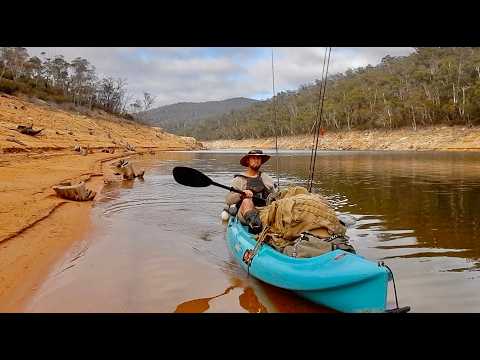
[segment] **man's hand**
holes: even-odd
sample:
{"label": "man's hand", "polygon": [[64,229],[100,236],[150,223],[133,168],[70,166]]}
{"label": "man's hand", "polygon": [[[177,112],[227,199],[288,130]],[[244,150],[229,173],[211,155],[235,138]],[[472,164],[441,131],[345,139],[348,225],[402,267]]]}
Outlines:
{"label": "man's hand", "polygon": [[244,194],[246,195],[243,195],[247,198],[252,198],[253,196],[253,192],[250,190],[244,190]]}

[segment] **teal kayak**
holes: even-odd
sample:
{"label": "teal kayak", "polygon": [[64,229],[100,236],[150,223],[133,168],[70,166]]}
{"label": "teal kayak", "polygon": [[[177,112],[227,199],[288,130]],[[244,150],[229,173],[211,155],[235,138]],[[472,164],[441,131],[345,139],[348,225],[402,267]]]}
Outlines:
{"label": "teal kayak", "polygon": [[253,249],[257,243],[254,237],[248,232],[248,228],[240,223],[238,219],[230,216],[227,227],[227,242],[230,251],[242,268],[254,277],[262,281],[277,287],[290,290],[313,302],[341,312],[353,313],[364,312],[386,312],[388,283],[391,279],[390,273],[385,267],[354,254],[338,249],[316,257],[308,258],[293,258],[279,252],[267,244],[263,244],[249,266],[243,260],[246,250]]}

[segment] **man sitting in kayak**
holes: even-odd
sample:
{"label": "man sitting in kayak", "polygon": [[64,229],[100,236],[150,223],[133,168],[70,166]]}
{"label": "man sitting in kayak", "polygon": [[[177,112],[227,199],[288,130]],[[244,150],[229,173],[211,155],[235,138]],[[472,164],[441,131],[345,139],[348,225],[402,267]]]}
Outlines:
{"label": "man sitting in kayak", "polygon": [[233,192],[229,193],[226,198],[227,206],[236,205],[238,209],[237,216],[241,222],[249,226],[250,232],[256,234],[260,233],[262,229],[262,224],[256,206],[265,206],[268,195],[275,190],[275,186],[271,177],[266,174],[261,172],[260,168],[264,163],[270,159],[269,155],[263,153],[262,150],[251,150],[239,160],[241,165],[247,167],[246,171],[240,175],[235,175],[232,183],[232,187],[244,191],[244,195]]}

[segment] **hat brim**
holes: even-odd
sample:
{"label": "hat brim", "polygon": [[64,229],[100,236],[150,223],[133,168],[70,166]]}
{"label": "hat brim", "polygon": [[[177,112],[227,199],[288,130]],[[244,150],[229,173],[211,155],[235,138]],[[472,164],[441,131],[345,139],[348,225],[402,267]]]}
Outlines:
{"label": "hat brim", "polygon": [[243,156],[240,161],[240,164],[245,167],[248,167],[248,158],[251,157],[261,157],[262,163],[263,164],[271,158],[271,156],[266,154],[248,154],[244,156]]}

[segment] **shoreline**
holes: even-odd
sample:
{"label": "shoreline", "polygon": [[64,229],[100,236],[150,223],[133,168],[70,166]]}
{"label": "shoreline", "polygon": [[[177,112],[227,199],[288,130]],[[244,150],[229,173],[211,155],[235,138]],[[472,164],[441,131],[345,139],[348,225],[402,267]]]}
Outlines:
{"label": "shoreline", "polygon": [[[319,138],[318,150],[375,150],[408,151],[480,151],[480,127],[469,128],[464,126],[443,126],[439,127],[426,127],[415,130],[411,129],[379,130],[356,130],[337,132],[328,131]],[[275,138],[248,139],[234,140],[235,139],[202,141],[202,143],[208,150],[257,148],[267,150],[275,149]],[[310,150],[313,143],[313,135],[298,135],[278,137],[278,148],[282,150]]]}
{"label": "shoreline", "polygon": [[[74,181],[81,180],[85,181],[87,188],[94,190],[97,194],[93,200],[83,202],[66,200],[56,196],[50,185],[47,189],[38,189],[37,195],[44,195],[31,203],[16,204],[17,213],[12,216],[3,216],[1,221],[0,244],[0,312],[22,312],[25,305],[55,266],[75,244],[85,238],[91,229],[90,213],[96,201],[101,201],[102,197],[101,191],[105,185],[105,181],[114,177],[114,169],[110,167],[111,163],[123,159],[131,159],[141,155],[169,151],[161,148],[153,149],[149,148],[135,153],[125,153],[114,156],[103,153],[91,154],[87,156],[58,154],[49,154],[48,162],[51,164],[68,160],[73,157],[90,158],[89,164],[90,170],[86,175],[84,169],[74,165],[60,174],[63,179],[67,178]],[[17,158],[16,164],[26,160]],[[0,156],[0,162],[5,160],[5,156]]]}
{"label": "shoreline", "polygon": [[[0,201],[2,205],[0,211],[0,312],[21,312],[24,304],[46,277],[51,269],[77,241],[82,239],[90,229],[90,211],[95,201],[101,200],[101,189],[109,179],[116,181],[114,171],[109,165],[115,161],[144,154],[178,150],[192,150],[203,147],[195,139],[175,136],[157,128],[152,128],[100,112],[84,115],[62,109],[50,104],[38,104],[34,101],[0,93]],[[93,201],[82,202],[66,200],[57,196],[52,187],[64,181],[85,181],[86,187],[97,193]],[[32,125],[34,129],[43,129],[39,135],[31,136],[16,131],[17,125]]]}

